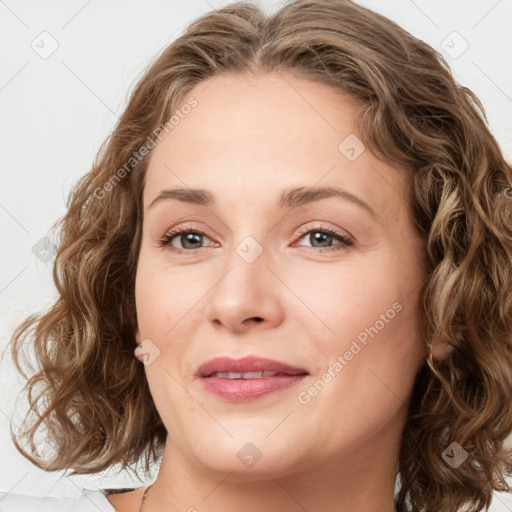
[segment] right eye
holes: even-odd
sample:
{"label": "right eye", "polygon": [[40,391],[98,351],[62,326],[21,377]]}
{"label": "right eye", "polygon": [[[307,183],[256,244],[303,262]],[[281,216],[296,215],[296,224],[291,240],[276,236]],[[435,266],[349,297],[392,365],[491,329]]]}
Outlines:
{"label": "right eye", "polygon": [[[201,243],[203,237],[208,238],[206,234],[199,230],[188,226],[184,225],[173,229],[168,232],[157,242],[160,247],[167,247],[174,252],[191,252],[191,251],[204,248]],[[176,247],[173,242],[175,238],[181,245],[181,247]]]}

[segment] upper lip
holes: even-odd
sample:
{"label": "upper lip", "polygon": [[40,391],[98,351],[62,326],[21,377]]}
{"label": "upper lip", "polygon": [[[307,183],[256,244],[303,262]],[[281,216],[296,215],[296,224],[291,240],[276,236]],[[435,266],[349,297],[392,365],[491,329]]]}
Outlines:
{"label": "upper lip", "polygon": [[305,374],[309,373],[305,369],[292,366],[282,362],[266,358],[255,356],[249,356],[239,359],[234,359],[227,357],[218,357],[201,364],[197,370],[196,375],[200,377],[207,377],[216,372],[231,372],[240,373],[260,371],[272,371],[292,375]]}

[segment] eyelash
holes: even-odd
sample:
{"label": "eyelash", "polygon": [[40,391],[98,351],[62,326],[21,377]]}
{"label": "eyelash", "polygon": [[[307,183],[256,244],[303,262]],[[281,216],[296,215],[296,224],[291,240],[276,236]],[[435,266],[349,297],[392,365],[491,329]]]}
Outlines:
{"label": "eyelash", "polygon": [[[327,252],[343,250],[353,245],[352,239],[332,229],[325,226],[320,226],[315,228],[306,228],[299,231],[299,240],[305,237],[305,235],[318,232],[332,236],[340,241],[340,247],[336,246],[325,248],[308,247],[308,249],[312,249],[322,253]],[[190,233],[204,236],[208,238],[208,235],[201,231],[187,225],[183,225],[173,229],[164,235],[158,242],[158,246],[163,248],[169,246],[173,238],[184,233]],[[189,253],[206,248],[207,247],[202,247],[194,249],[181,249],[173,247],[170,251],[177,253]]]}
{"label": "eyelash", "polygon": [[340,241],[339,245],[326,248],[321,248],[309,247],[309,249],[315,249],[319,252],[324,252],[337,251],[345,249],[353,245],[353,241],[347,236],[342,234],[331,228],[321,225],[319,227],[311,228],[306,228],[299,230],[299,240],[303,238],[306,235],[312,233],[319,233],[326,234],[332,236]]}

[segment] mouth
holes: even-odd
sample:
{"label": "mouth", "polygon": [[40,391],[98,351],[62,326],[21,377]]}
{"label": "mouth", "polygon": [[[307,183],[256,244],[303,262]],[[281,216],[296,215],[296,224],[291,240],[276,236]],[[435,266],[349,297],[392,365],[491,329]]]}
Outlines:
{"label": "mouth", "polygon": [[214,372],[210,375],[205,376],[204,378],[216,377],[220,378],[231,379],[258,379],[279,376],[299,375],[303,372],[293,373],[294,372],[287,373],[283,373],[271,371],[255,371],[253,372]]}
{"label": "mouth", "polygon": [[238,360],[225,357],[215,358],[205,363],[199,367],[196,376],[200,378],[206,391],[213,395],[226,401],[245,401],[252,400],[271,393],[286,389],[297,384],[310,373],[305,369],[296,367],[274,360],[253,356],[249,356]]}

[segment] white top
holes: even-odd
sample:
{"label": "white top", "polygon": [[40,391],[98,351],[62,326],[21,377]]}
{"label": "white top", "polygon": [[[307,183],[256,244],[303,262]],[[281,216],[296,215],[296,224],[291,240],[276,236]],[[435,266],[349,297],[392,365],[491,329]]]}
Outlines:
{"label": "white top", "polygon": [[78,498],[57,498],[30,496],[12,493],[0,492],[0,512],[116,512],[115,508],[111,505],[106,496],[106,492],[102,490],[84,488]]}

